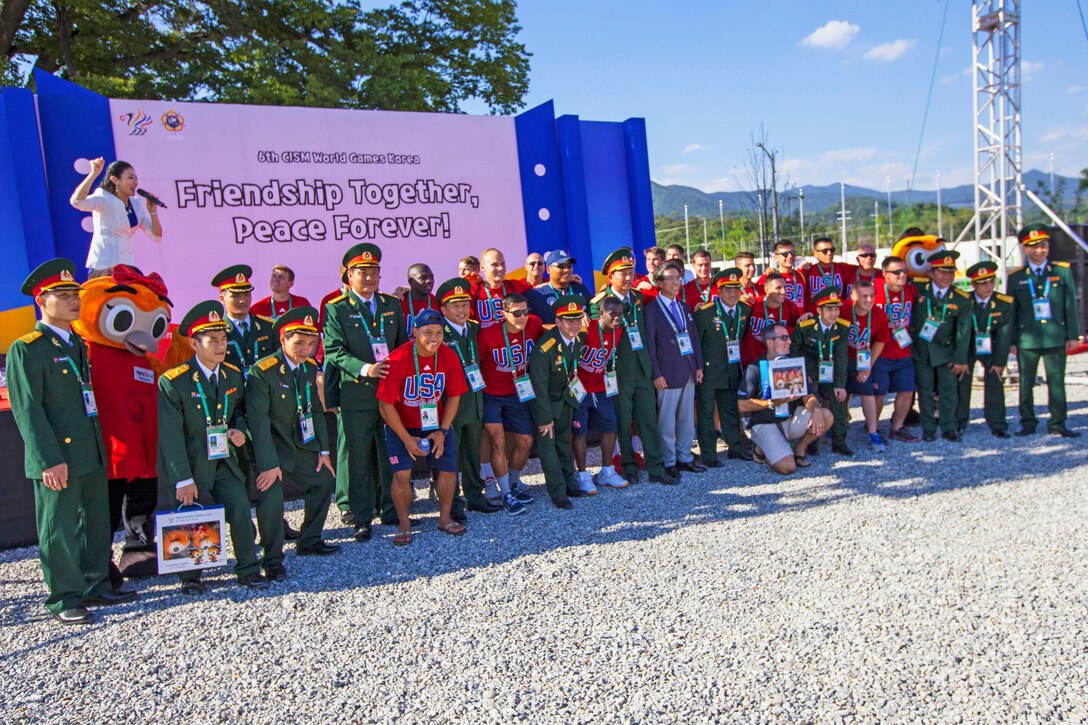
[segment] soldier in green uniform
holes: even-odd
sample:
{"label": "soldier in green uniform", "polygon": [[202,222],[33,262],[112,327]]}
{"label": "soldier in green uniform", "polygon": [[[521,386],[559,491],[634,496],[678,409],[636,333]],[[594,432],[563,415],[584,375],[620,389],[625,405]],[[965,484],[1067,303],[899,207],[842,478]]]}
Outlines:
{"label": "soldier in green uniform", "polygon": [[718,272],[711,281],[711,289],[716,290],[716,295],[697,307],[694,317],[704,360],[703,382],[697,386],[697,434],[702,462],[707,467],[713,468],[722,466],[717,453],[717,433],[713,421],[716,407],[730,459],[752,460],[749,443],[741,428],[737,394],[743,379],[743,370],[740,360],[741,341],[747,333],[751,307],[742,301],[744,274],[739,268],[733,267]]}
{"label": "soldier in green uniform", "polygon": [[972,384],[976,360],[982,364],[984,376],[984,416],[991,433],[997,438],[1009,438],[1004,389],[1002,375],[1007,364],[1011,342],[1013,298],[995,292],[997,264],[989,261],[983,261],[968,267],[967,276],[972,280],[974,295],[966,374],[959,381],[957,418],[960,432],[965,431],[969,422]]}
{"label": "soldier in green uniform", "polygon": [[656,416],[656,395],[652,380],[652,367],[644,339],[645,329],[644,306],[641,293],[633,289],[634,261],[632,249],[625,247],[610,253],[604,261],[602,273],[608,278],[608,286],[591,300],[591,316],[595,319],[600,317],[600,301],[607,296],[613,296],[623,301],[625,334],[621,338],[616,366],[620,389],[615,402],[619,442],[624,478],[633,483],[638,483],[640,476],[630,433],[632,422],[636,425],[642,442],[645,463],[651,482],[673,485],[679,484],[679,479],[666,472],[661,451],[661,441]]}
{"label": "soldier in green uniform", "polygon": [[1025,226],[1018,235],[1027,264],[1009,275],[1007,293],[1014,299],[1013,322],[1013,352],[1018,355],[1020,374],[1019,406],[1021,426],[1017,436],[1033,435],[1038,422],[1034,409],[1034,388],[1039,361],[1043,361],[1047,376],[1049,418],[1047,429],[1049,434],[1073,438],[1081,434],[1066,427],[1067,411],[1065,384],[1066,355],[1078,344],[1079,326],[1074,278],[1067,262],[1049,262],[1049,232],[1043,224]]}
{"label": "soldier in green uniform", "polygon": [[957,415],[958,401],[958,380],[968,374],[967,362],[971,333],[971,296],[953,285],[959,252],[939,251],[929,256],[930,279],[916,283],[917,296],[911,321],[912,351],[915,372],[919,411],[924,441],[935,442],[938,421],[934,414],[934,393],[939,397],[939,424],[944,439],[954,442],[962,441]]}
{"label": "soldier in green uniform", "polygon": [[[244,380],[241,370],[225,362],[229,324],[224,319],[224,309],[219,301],[209,300],[195,305],[180,322],[179,332],[188,339],[196,355],[186,363],[166,371],[159,379],[159,423],[158,470],[160,486],[165,488],[167,500],[174,498],[183,505],[190,505],[198,500],[223,505],[237,562],[234,571],[240,585],[252,589],[265,589],[269,583],[260,573],[246,479],[237,449],[244,444],[247,425],[244,413]],[[193,595],[206,591],[200,571],[180,573],[183,594]]]}
{"label": "soldier in green uniform", "polygon": [[283,563],[283,476],[288,475],[304,492],[304,517],[296,548],[298,556],[334,554],[340,546],[324,543],[322,534],[335,481],[324,412],[318,391],[316,362],[311,357],[318,343],[317,310],[308,305],[286,311],[277,320],[273,328],[282,350],[259,361],[252,367],[246,380],[246,414],[253,442],[257,474],[256,485],[262,496],[274,499],[279,507],[268,507],[266,520],[262,520],[262,508],[258,507],[258,529],[262,538],[264,576],[273,581],[287,577]]}
{"label": "soldier in green uniform", "polygon": [[354,538],[363,543],[371,538],[371,521],[377,511],[383,524],[396,524],[398,520],[391,492],[392,472],[387,455],[383,425],[376,396],[379,380],[389,374],[387,359],[391,351],[408,341],[406,327],[399,299],[379,293],[381,250],[372,243],[362,243],[349,248],[341,263],[347,270],[349,291],[329,302],[326,308],[324,348],[326,359],[340,370],[340,444],[338,448],[337,467],[348,465],[347,487],[337,484],[336,502],[341,511],[349,511],[354,517]]}
{"label": "soldier in green uniform", "polygon": [[538,340],[530,356],[529,373],[535,397],[528,402],[537,429],[536,443],[548,493],[555,508],[570,510],[573,506],[569,497],[584,495],[574,480],[576,471],[573,462],[571,421],[575,410],[586,396],[586,392],[578,376],[578,362],[583,342],[581,331],[587,303],[582,295],[564,295],[555,299],[551,305],[556,321],[555,327],[545,332]]}
{"label": "soldier in green uniform", "polygon": [[465,508],[484,513],[494,513],[502,510],[502,506],[486,499],[484,482],[480,474],[481,442],[483,431],[483,407],[482,392],[484,384],[479,365],[479,348],[476,338],[479,332],[479,323],[471,318],[471,282],[459,277],[445,281],[438,289],[436,295],[444,320],[444,343],[457,353],[466,374],[468,392],[462,395],[452,427],[457,445],[460,490],[454,499],[451,509],[451,517],[460,523],[466,523]]}
{"label": "soldier in green uniform", "polygon": [[[832,433],[832,451],[840,455],[853,456],[853,452],[846,443],[848,428],[846,402],[846,386],[848,371],[848,341],[851,322],[839,316],[842,300],[840,287],[830,286],[822,289],[813,296],[812,301],[817,309],[817,316],[799,322],[792,335],[790,356],[804,356],[810,391],[815,390],[822,405],[830,410],[833,416]],[[808,449],[812,453],[812,443]]]}
{"label": "soldier in green uniform", "polygon": [[217,288],[226,313],[226,320],[229,324],[228,331],[228,348],[226,361],[242,371],[245,376],[253,364],[276,351],[276,340],[272,329],[273,321],[266,317],[250,314],[253,286],[251,282],[252,270],[248,265],[234,265],[219,272],[210,283]]}
{"label": "soldier in green uniform", "polygon": [[134,599],[136,592],[111,589],[108,573],[112,536],[109,520],[105,453],[91,381],[87,348],[70,326],[80,316],[80,286],[74,279],[74,263],[61,257],[44,263],[28,275],[21,292],[33,297],[42,314],[34,330],[15,341],[7,353],[6,370],[12,413],[25,445],[24,469],[34,488],[40,563],[48,594],[44,605],[61,624],[88,624],[93,620],[88,605],[120,603]]}

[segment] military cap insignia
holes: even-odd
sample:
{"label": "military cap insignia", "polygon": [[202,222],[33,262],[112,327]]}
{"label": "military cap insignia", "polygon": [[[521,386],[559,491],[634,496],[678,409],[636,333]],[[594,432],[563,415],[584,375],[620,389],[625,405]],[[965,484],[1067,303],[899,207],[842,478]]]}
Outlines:
{"label": "military cap insignia", "polygon": [[304,318],[304,324],[307,326],[312,326],[314,325],[314,321],[312,316],[308,315]]}
{"label": "military cap insignia", "polygon": [[462,294],[466,294],[461,286],[456,286],[453,291],[454,293],[459,295]]}
{"label": "military cap insignia", "polygon": [[74,278],[70,271],[66,269],[62,269],[60,273],[60,277],[62,281],[69,282],[73,281]]}
{"label": "military cap insignia", "polygon": [[209,313],[208,318],[208,322],[218,322],[222,319],[219,314],[213,310]]}

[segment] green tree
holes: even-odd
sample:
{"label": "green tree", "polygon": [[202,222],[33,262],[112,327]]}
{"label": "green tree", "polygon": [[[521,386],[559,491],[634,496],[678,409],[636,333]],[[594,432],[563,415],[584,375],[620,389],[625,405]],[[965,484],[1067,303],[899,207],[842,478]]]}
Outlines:
{"label": "green tree", "polygon": [[281,105],[457,112],[468,99],[480,99],[494,113],[510,113],[521,107],[528,88],[529,52],[515,39],[519,31],[514,0],[409,0],[387,7],[363,10],[360,0],[137,0],[2,0],[0,42],[5,52],[7,82],[18,81],[19,69],[32,65],[113,97],[159,98]]}

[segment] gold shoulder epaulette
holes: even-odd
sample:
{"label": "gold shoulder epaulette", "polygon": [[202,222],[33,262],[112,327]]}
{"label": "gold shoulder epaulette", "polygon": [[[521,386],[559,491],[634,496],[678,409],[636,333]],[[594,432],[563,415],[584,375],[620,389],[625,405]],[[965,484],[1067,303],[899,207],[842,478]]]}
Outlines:
{"label": "gold shoulder epaulette", "polygon": [[798,323],[798,327],[808,327],[816,324],[816,320],[813,318],[809,318]]}
{"label": "gold shoulder epaulette", "polygon": [[28,344],[43,336],[40,331],[34,330],[20,337],[19,340],[25,344]]}
{"label": "gold shoulder epaulette", "polygon": [[173,380],[186,373],[189,369],[189,364],[183,364],[165,372],[163,375],[168,379]]}
{"label": "gold shoulder epaulette", "polygon": [[753,305],[746,302],[742,300],[738,301],[738,306],[742,306],[748,310],[750,312],[753,307]]}
{"label": "gold shoulder epaulette", "polygon": [[480,325],[479,321],[470,318],[466,321],[468,325],[480,326],[478,325]]}
{"label": "gold shoulder epaulette", "polygon": [[550,351],[549,350],[556,345],[556,341],[555,337],[551,337],[541,345],[541,350],[544,352]]}
{"label": "gold shoulder epaulette", "polygon": [[697,310],[702,311],[700,310],[705,310],[715,306],[715,302],[712,300],[705,302],[698,305]]}
{"label": "gold shoulder epaulette", "polygon": [[958,288],[954,288],[955,293],[968,300],[971,296],[969,293],[962,290]]}
{"label": "gold shoulder epaulette", "polygon": [[236,372],[241,373],[242,371],[236,366],[230,363],[224,362],[220,363],[225,367]]}
{"label": "gold shoulder epaulette", "polygon": [[317,364],[315,359],[311,357],[312,358],[307,358],[306,362],[316,366]]}
{"label": "gold shoulder epaulette", "polygon": [[256,363],[261,370],[267,370],[273,367],[279,363],[278,357],[276,355],[272,355]]}
{"label": "gold shoulder epaulette", "polygon": [[1024,266],[1020,266],[1015,268],[1008,271],[1008,274],[1011,275],[1016,273],[1019,272],[1024,269]]}
{"label": "gold shoulder epaulette", "polygon": [[380,297],[384,298],[385,300],[393,303],[399,306],[401,301],[400,299],[394,295],[387,293],[379,293]]}
{"label": "gold shoulder epaulette", "polygon": [[848,328],[852,326],[852,322],[841,317],[836,320],[838,324]]}
{"label": "gold shoulder epaulette", "polygon": [[347,298],[347,294],[340,294],[340,295],[328,301],[326,304],[329,305],[339,302]]}
{"label": "gold shoulder epaulette", "polygon": [[598,303],[606,297],[608,293],[607,294],[607,288],[600,292],[595,296],[591,299],[591,303]]}
{"label": "gold shoulder epaulette", "polygon": [[274,324],[274,320],[269,317],[262,315],[255,315],[253,316],[262,321],[270,324]]}
{"label": "gold shoulder epaulette", "polygon": [[1070,268],[1070,263],[1066,261],[1057,261],[1052,263],[1055,264],[1053,265],[1066,268]]}
{"label": "gold shoulder epaulette", "polygon": [[997,299],[1010,304],[1014,302],[1013,296],[997,293],[996,294]]}

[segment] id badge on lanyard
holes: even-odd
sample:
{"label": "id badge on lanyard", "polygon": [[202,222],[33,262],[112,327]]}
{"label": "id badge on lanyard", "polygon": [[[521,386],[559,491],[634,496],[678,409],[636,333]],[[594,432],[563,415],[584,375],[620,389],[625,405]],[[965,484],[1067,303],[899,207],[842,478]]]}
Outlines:
{"label": "id badge on lanyard", "polygon": [[222,425],[210,426],[206,428],[207,451],[209,460],[215,460],[227,458],[229,451],[228,447],[229,441],[227,432],[229,428],[223,423]]}
{"label": "id badge on lanyard", "polygon": [[437,430],[439,426],[439,420],[438,407],[437,403],[426,403],[421,405],[420,410],[421,430],[425,432],[430,431]]}
{"label": "id badge on lanyard", "polygon": [[628,336],[632,349],[636,351],[643,349],[643,344],[640,333],[637,326],[630,326],[627,331]]}
{"label": "id badge on lanyard", "polygon": [[571,395],[579,404],[583,401],[587,394],[583,384],[576,374],[570,381],[568,385],[568,388]]}
{"label": "id badge on lanyard", "polygon": [[927,319],[924,324],[920,333],[920,338],[927,342],[932,342],[941,324],[931,319]]}
{"label": "id badge on lanyard", "polygon": [[525,375],[515,379],[515,386],[519,402],[525,403],[536,398],[529,376]]}
{"label": "id badge on lanyard", "polygon": [[306,413],[302,413],[300,410],[299,414],[301,435],[302,435],[302,442],[307,443],[311,441],[315,438],[313,415]]}
{"label": "id badge on lanyard", "polygon": [[741,358],[740,345],[739,341],[733,340],[729,340],[727,343],[727,362],[731,364],[740,362]]}
{"label": "id badge on lanyard", "polygon": [[778,405],[774,409],[776,418],[785,419],[790,417],[789,407],[789,403],[783,403]]}
{"label": "id badge on lanyard", "polygon": [[893,336],[900,348],[908,348],[912,343],[912,339],[908,330],[904,327],[900,327],[894,331]]}
{"label": "id badge on lanyard", "polygon": [[820,361],[818,371],[818,383],[832,383],[834,379],[834,365],[833,361]]}
{"label": "id badge on lanyard", "polygon": [[990,333],[980,333],[975,335],[975,343],[976,353],[980,355],[988,355],[992,354],[992,337]]}
{"label": "id badge on lanyard", "polygon": [[389,357],[389,351],[388,342],[383,337],[370,337],[370,343],[376,363],[380,363]]}
{"label": "id badge on lanyard", "polygon": [[95,395],[90,384],[84,384],[82,387],[82,392],[86,415],[89,417],[98,417],[98,412]]}
{"label": "id badge on lanyard", "polygon": [[1034,320],[1039,321],[1048,320],[1052,319],[1051,303],[1049,299],[1035,299],[1033,302],[1033,308]]}
{"label": "id badge on lanyard", "polygon": [[618,394],[618,379],[616,371],[606,371],[604,375],[604,381],[606,397],[612,397]]}
{"label": "id badge on lanyard", "polygon": [[871,352],[868,350],[857,350],[857,371],[867,371],[871,369]]}
{"label": "id badge on lanyard", "polygon": [[467,380],[472,392],[478,392],[485,387],[484,381],[478,364],[474,363],[468,365],[464,368]]}
{"label": "id badge on lanyard", "polygon": [[693,354],[693,348],[690,335],[687,331],[678,331],[676,336],[680,352],[682,356],[689,356]]}

